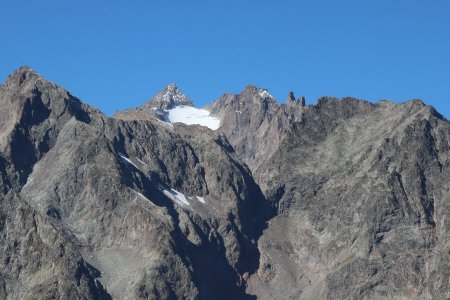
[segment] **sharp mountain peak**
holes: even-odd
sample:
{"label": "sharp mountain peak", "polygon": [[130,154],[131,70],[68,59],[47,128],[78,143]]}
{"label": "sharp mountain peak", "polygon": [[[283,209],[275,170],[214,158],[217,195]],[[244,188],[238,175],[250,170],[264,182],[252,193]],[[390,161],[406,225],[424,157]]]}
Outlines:
{"label": "sharp mountain peak", "polygon": [[163,109],[170,109],[180,105],[189,106],[194,106],[193,101],[181,91],[175,83],[171,83],[166,86],[157,94],[152,98],[149,101],[146,105],[152,108]]}
{"label": "sharp mountain peak", "polygon": [[8,77],[5,83],[5,85],[10,86],[23,86],[27,83],[34,83],[38,80],[45,80],[42,76],[28,66],[22,66],[16,70],[10,75]]}

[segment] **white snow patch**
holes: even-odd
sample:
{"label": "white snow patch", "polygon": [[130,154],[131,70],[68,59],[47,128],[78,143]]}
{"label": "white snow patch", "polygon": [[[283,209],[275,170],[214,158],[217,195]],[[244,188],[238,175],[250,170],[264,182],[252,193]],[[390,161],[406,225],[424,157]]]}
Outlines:
{"label": "white snow patch", "polygon": [[189,201],[188,201],[186,196],[183,194],[174,189],[170,188],[170,190],[167,189],[160,185],[159,184],[159,188],[163,193],[165,195],[170,199],[180,205],[186,207],[186,206],[189,207],[190,205]]}
{"label": "white snow patch", "polygon": [[157,207],[155,204],[141,193],[135,190],[133,190],[133,192],[143,199],[149,202],[154,206]]}
{"label": "white snow patch", "polygon": [[259,89],[258,92],[259,90],[259,95],[263,98],[273,98],[273,96],[267,91],[269,90],[263,89]]}
{"label": "white snow patch", "polygon": [[138,158],[136,158],[139,162],[148,167],[148,165],[140,159]]}
{"label": "white snow patch", "polygon": [[139,167],[135,164],[128,158],[122,153],[120,152],[118,152],[118,154],[123,160],[132,165],[136,168],[139,169]]}
{"label": "white snow patch", "polygon": [[220,125],[220,120],[217,118],[211,116],[209,111],[188,106],[181,105],[167,111],[168,113],[168,118],[171,123],[175,123],[178,122],[190,125],[196,124],[207,127],[213,130],[219,129]]}
{"label": "white snow patch", "polygon": [[199,196],[196,196],[199,202],[203,203],[204,205],[206,203],[204,198]]}

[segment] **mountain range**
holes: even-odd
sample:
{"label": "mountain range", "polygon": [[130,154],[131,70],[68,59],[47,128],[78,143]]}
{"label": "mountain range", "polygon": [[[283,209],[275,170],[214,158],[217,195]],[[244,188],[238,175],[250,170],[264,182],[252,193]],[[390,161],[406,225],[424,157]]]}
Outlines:
{"label": "mountain range", "polygon": [[194,108],[193,101],[172,83],[142,106],[119,112],[109,117],[27,67],[20,67],[0,87],[0,299],[450,299],[450,184],[450,122],[433,108],[418,99],[399,104],[387,101],[373,103],[352,98],[321,97],[315,105],[305,105],[305,99],[290,92],[284,104],[277,103],[268,90],[249,85],[240,94],[225,94],[203,109]]}

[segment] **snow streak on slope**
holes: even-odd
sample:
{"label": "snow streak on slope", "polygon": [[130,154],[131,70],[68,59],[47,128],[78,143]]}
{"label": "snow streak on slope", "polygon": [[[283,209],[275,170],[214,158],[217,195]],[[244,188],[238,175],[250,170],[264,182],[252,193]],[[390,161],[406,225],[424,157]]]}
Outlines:
{"label": "snow streak on slope", "polygon": [[213,130],[219,129],[220,125],[220,119],[210,116],[209,111],[188,106],[176,106],[175,108],[168,110],[168,120],[172,123],[180,122],[186,124],[191,125],[196,124],[200,125],[205,126]]}
{"label": "snow streak on slope", "polygon": [[135,164],[127,157],[122,153],[120,152],[118,152],[118,154],[123,160],[129,164],[133,165],[136,169],[140,170],[139,167]]}
{"label": "snow streak on slope", "polygon": [[203,197],[197,196],[198,201],[204,204],[206,203],[204,198]]}
{"label": "snow streak on slope", "polygon": [[159,190],[163,192],[163,194],[173,201],[179,205],[186,207],[191,205],[190,204],[185,195],[174,189],[170,188],[170,190],[159,184],[158,186]]}
{"label": "snow streak on slope", "polygon": [[156,207],[157,207],[153,202],[141,193],[135,190],[132,190],[133,192],[144,200],[149,202],[152,205]]}

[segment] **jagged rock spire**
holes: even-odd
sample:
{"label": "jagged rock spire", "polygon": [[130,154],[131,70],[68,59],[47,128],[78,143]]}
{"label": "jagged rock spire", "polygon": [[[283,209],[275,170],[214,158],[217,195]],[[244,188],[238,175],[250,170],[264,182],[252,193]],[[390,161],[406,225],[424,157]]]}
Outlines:
{"label": "jagged rock spire", "polygon": [[297,99],[300,103],[302,108],[303,107],[306,105],[305,101],[305,97],[303,96],[301,96]]}
{"label": "jagged rock spire", "polygon": [[293,92],[291,91],[290,91],[287,98],[287,105],[289,105],[296,104],[294,105],[300,104],[301,107],[304,107],[306,103],[305,102],[305,97],[303,96],[301,96],[296,99]]}
{"label": "jagged rock spire", "polygon": [[288,95],[287,100],[288,103],[292,101],[295,101],[295,97],[293,92],[291,90]]}

